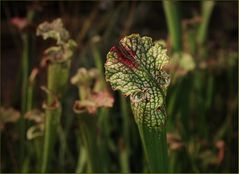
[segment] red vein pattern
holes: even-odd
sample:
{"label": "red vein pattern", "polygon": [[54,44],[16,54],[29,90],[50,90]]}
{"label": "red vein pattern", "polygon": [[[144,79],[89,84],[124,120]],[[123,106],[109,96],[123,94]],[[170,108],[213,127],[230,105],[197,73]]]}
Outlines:
{"label": "red vein pattern", "polygon": [[113,46],[110,50],[111,52],[115,52],[117,55],[119,62],[123,63],[124,64],[130,68],[137,68],[138,66],[135,61],[135,56],[136,56],[135,52],[134,52],[127,47],[125,47],[122,45],[118,46],[120,47]]}

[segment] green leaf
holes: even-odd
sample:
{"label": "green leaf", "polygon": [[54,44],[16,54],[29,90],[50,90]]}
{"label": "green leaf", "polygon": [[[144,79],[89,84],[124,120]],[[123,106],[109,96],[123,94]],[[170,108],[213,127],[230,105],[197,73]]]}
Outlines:
{"label": "green leaf", "polygon": [[165,111],[164,102],[165,102],[166,90],[170,82],[169,74],[165,71],[164,67],[168,64],[169,59],[166,53],[166,49],[163,47],[162,42],[157,41],[153,43],[152,38],[148,37],[141,37],[137,34],[132,34],[121,39],[118,46],[113,46],[107,55],[107,60],[105,64],[105,70],[106,80],[110,82],[111,85],[114,90],[119,90],[126,96],[130,96],[131,105],[137,124],[141,126],[145,126],[151,130],[153,129],[158,131],[162,130],[165,126],[167,118]]}

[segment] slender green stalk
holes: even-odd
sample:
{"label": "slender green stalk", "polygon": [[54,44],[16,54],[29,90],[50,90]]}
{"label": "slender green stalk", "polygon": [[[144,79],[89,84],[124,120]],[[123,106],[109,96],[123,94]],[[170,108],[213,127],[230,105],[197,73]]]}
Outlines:
{"label": "slender green stalk", "polygon": [[[206,139],[210,138],[208,133],[209,127],[208,127],[206,114],[210,104],[211,96],[213,86],[213,78],[209,75],[207,86],[208,86],[207,91],[207,95],[209,95],[205,98],[209,99],[205,101],[201,94],[204,93],[204,86],[206,85],[203,80],[205,73],[199,72],[201,71],[197,71],[194,73],[195,79],[194,81],[195,85],[195,89],[200,97],[198,97],[198,105],[201,110],[199,113],[200,113],[198,120],[199,124],[198,124],[201,136],[205,137]],[[198,45],[198,54],[200,58],[206,58],[207,56],[207,49],[204,45],[205,42],[207,38],[208,28],[212,12],[215,5],[215,1],[202,1],[201,4],[201,23],[198,29],[197,34],[196,41]]]}
{"label": "slender green stalk", "polygon": [[[29,71],[30,67],[29,60],[31,56],[29,53],[30,53],[29,46],[29,34],[27,33],[23,33],[22,35],[23,47],[22,64],[22,98],[21,107],[22,113],[25,113],[27,109],[27,105],[28,101],[27,102],[28,95],[28,91]],[[34,12],[33,11],[29,11],[27,17],[27,19],[30,23],[34,16]]]}
{"label": "slender green stalk", "polygon": [[109,114],[109,109],[105,108],[101,108],[99,112],[99,114],[97,114],[98,118],[98,124],[101,131],[100,135],[99,144],[99,150],[101,161],[101,168],[102,172],[109,172],[110,164],[110,160],[109,156],[110,156],[108,148],[109,146],[110,137],[110,133]]}
{"label": "slender green stalk", "polygon": [[28,38],[27,34],[23,34],[22,36],[23,42],[23,48],[22,67],[22,85],[21,108],[20,128],[20,141],[21,139],[20,148],[20,161],[23,161],[24,156],[25,142],[26,144],[25,137],[25,124],[24,115],[26,111],[27,101],[27,95],[28,79],[29,67],[28,60],[29,62],[28,51]]}
{"label": "slender green stalk", "polygon": [[36,159],[37,163],[35,167],[35,170],[33,171],[39,171],[39,170],[41,166],[42,148],[40,147],[38,147],[42,145],[42,139],[38,138],[40,139],[37,138],[33,140],[33,145],[31,146],[34,146],[34,153],[35,151],[34,156],[35,154],[34,159]]}
{"label": "slender green stalk", "polygon": [[86,165],[87,154],[85,148],[84,147],[79,145],[80,147],[80,155],[78,157],[78,161],[76,169],[76,173],[84,173],[85,170],[84,169]]}
{"label": "slender green stalk", "polygon": [[96,133],[97,135],[96,124],[96,118],[90,116],[86,114],[83,114],[79,115],[79,125],[80,131],[79,142],[80,150],[78,159],[78,163],[76,171],[77,172],[82,171],[80,172],[85,172],[84,167],[86,161],[86,172],[93,173],[97,172],[101,172],[102,170],[101,160],[99,160],[100,156],[99,150],[97,145],[97,143],[98,145]]}
{"label": "slender green stalk", "polygon": [[60,148],[59,153],[58,163],[60,167],[64,167],[65,165],[65,157],[67,144],[66,143],[66,139],[65,132],[64,132],[62,127],[60,126],[59,130],[58,128],[59,143],[60,145],[59,150]]}
{"label": "slender green stalk", "polygon": [[[33,93],[35,85],[35,78],[38,72],[38,70],[36,69],[34,69],[31,74],[29,78],[28,77],[28,81],[27,96],[26,94],[27,99],[26,108],[26,112],[30,111],[32,109],[33,101]],[[29,172],[30,167],[31,155],[36,154],[32,152],[34,151],[31,151],[32,147],[33,146],[31,146],[29,141],[27,141],[27,146],[28,150],[24,156],[25,156],[21,171],[23,173]],[[39,143],[38,145],[38,150],[39,148]],[[38,156],[39,158],[39,155]]]}
{"label": "slender green stalk", "polygon": [[101,81],[100,87],[104,89],[106,86],[106,84],[104,80],[103,81],[104,77],[104,68],[102,60],[102,57],[100,56],[99,47],[97,41],[97,40],[93,42],[91,46],[92,46],[93,55],[96,68],[98,69],[100,76],[100,80],[101,78],[100,83]]}
{"label": "slender green stalk", "polygon": [[170,40],[173,48],[173,52],[177,52],[182,50],[182,32],[179,13],[177,3],[179,3],[171,0],[165,0],[161,2],[163,2],[163,6],[165,14],[167,20],[166,20],[169,32]]}
{"label": "slender green stalk", "polygon": [[80,132],[82,143],[83,146],[86,151],[87,165],[87,172],[91,173],[100,172],[101,170],[101,162],[98,157],[99,157],[99,151],[97,146],[96,127],[96,119],[93,117],[88,116],[90,115],[80,115],[79,122]]}
{"label": "slender green stalk", "polygon": [[[97,125],[97,118],[93,117],[88,114],[78,114],[79,126],[80,130],[79,143],[80,148],[78,148],[85,151],[79,151],[78,164],[77,170],[83,170],[83,166],[81,165],[84,165],[83,161],[83,157],[79,157],[83,155],[84,155],[86,159],[86,172],[91,172],[89,173],[96,172],[101,172],[102,170],[101,171],[102,166],[100,165],[101,163],[102,162],[95,157],[100,157],[99,148],[98,150],[97,131],[96,127]],[[84,85],[79,85],[78,88],[79,93],[79,97],[81,101],[86,99],[90,92],[88,87]],[[77,107],[73,109],[77,112]],[[82,76],[79,78],[83,78]]]}
{"label": "slender green stalk", "polygon": [[29,172],[29,168],[30,158],[26,158],[23,163],[21,171],[22,173],[26,173]]}
{"label": "slender green stalk", "polygon": [[[89,111],[89,108],[93,108],[97,109],[97,106],[91,98],[94,92],[97,93],[97,89],[99,88],[99,80],[101,80],[98,73],[94,68],[88,71],[84,68],[80,68],[76,74],[76,75],[71,78],[71,83],[77,86],[80,100],[75,102],[74,109],[78,116],[80,132],[79,141],[80,142],[79,146],[83,146],[86,154],[87,167],[86,170],[88,172],[100,172],[104,171],[107,172],[108,168],[108,160],[107,158],[108,156],[106,148],[107,143],[106,142],[108,136],[109,136],[107,124],[108,110],[101,110],[97,117],[83,112]],[[82,160],[81,159],[82,152],[79,152],[78,160]],[[88,106],[85,106],[84,103],[92,103]],[[82,169],[82,166],[76,167]],[[94,83],[97,79],[98,83]],[[99,140],[100,137],[104,140]],[[79,164],[83,164],[79,161],[78,162]],[[100,158],[102,160],[97,160]]]}
{"label": "slender green stalk", "polygon": [[202,22],[199,28],[197,36],[197,41],[199,45],[201,45],[206,41],[207,35],[208,27],[210,20],[211,15],[214,7],[215,6],[215,2],[212,0],[209,0],[205,1],[201,1],[202,5],[201,9],[202,11]]}
{"label": "slender green stalk", "polygon": [[38,69],[34,68],[36,69],[33,69],[31,74],[29,78],[28,79],[28,84],[27,97],[27,101],[26,110],[29,111],[32,109],[33,105],[33,97],[35,85],[35,82],[36,78],[35,80],[37,73],[38,75]]}
{"label": "slender green stalk", "polygon": [[[101,161],[101,168],[102,172],[108,172],[110,163],[108,147],[110,139],[110,131],[109,126],[110,128],[109,119],[109,109],[105,108],[101,108],[97,115],[98,119],[98,121],[97,123],[99,127],[101,134],[100,132],[99,146],[99,150]],[[104,68],[102,58],[100,54],[99,43],[96,42],[98,41],[93,39],[92,47],[93,55],[95,63],[96,68],[97,68],[100,75],[100,84],[99,86],[100,90],[106,90],[106,83],[104,79]]]}
{"label": "slender green stalk", "polygon": [[120,146],[122,146],[120,150],[120,161],[121,173],[130,173],[129,170],[130,172],[129,168],[129,165],[128,154],[124,146],[124,145],[124,144]]}
{"label": "slender green stalk", "polygon": [[[42,173],[46,172],[48,168],[48,164],[50,163],[54,148],[53,150],[57,129],[60,123],[61,109],[61,105],[58,100],[57,102],[56,100],[56,96],[50,94],[47,98],[47,105],[49,106],[53,106],[52,108],[46,109],[45,131],[44,140],[43,158],[41,167],[41,171]],[[57,64],[59,63],[49,65],[48,70],[48,81],[47,79],[48,86],[47,86],[50,91],[54,94],[60,94],[64,92],[64,87],[66,84],[69,71],[69,63],[71,62],[68,62],[68,66],[64,66],[63,64]]]}
{"label": "slender green stalk", "polygon": [[125,146],[122,150],[122,152],[121,152],[123,156],[122,157],[121,164],[122,172],[128,173],[129,172],[130,172],[129,164],[129,160],[130,144],[129,125],[130,127],[129,120],[129,112],[127,104],[127,100],[121,95],[120,97],[121,111],[123,118],[123,134],[124,146]]}
{"label": "slender green stalk", "polygon": [[[31,96],[29,99],[28,96],[28,91],[29,81],[28,81],[30,65],[30,56],[31,58],[29,47],[30,47],[29,42],[29,36],[31,36],[27,33],[22,33],[23,48],[22,59],[22,68],[21,66],[22,78],[21,97],[21,109],[20,128],[20,159],[21,163],[24,159],[25,154],[26,155],[24,151],[25,151],[26,139],[25,141],[26,124],[24,118],[24,114],[30,109],[29,105],[31,105],[32,101]],[[28,22],[31,22],[33,19],[34,15],[34,11],[30,10],[29,12],[28,10],[27,18]]]}
{"label": "slender green stalk", "polygon": [[60,113],[61,115],[61,111],[60,109],[56,109],[52,111],[47,111],[46,114],[47,120],[46,118],[45,125],[45,129],[43,151],[43,155],[41,167],[41,172],[43,173],[47,171],[48,169],[48,164],[50,163],[52,154],[53,152],[53,147],[55,140],[56,133],[56,129],[59,123],[60,122],[55,119],[59,119]]}
{"label": "slender green stalk", "polygon": [[[87,168],[86,167],[86,172],[103,172],[101,171],[107,172],[108,170],[108,163],[109,163],[107,151],[107,145],[106,141],[108,138],[109,134],[106,126],[105,123],[107,119],[108,115],[107,110],[103,110],[103,112],[98,115],[98,116],[100,120],[97,124],[97,118],[93,117],[88,114],[78,114],[80,133],[79,139],[80,144],[80,148],[82,151],[82,146],[84,151],[84,152],[80,151],[78,159],[78,165],[77,170],[82,170],[83,168],[83,158],[79,156],[85,155]],[[81,95],[82,93],[80,91],[84,89],[84,88],[79,91],[79,93],[82,101],[85,95]],[[98,123],[102,132],[99,134],[97,130]],[[100,134],[103,134],[101,138],[103,138],[103,140],[98,140],[98,136],[99,138]],[[101,160],[98,159],[100,158]]]}
{"label": "slender green stalk", "polygon": [[27,34],[23,34],[22,38],[23,42],[23,48],[24,46],[23,52],[22,69],[22,104],[21,102],[22,113],[25,113],[26,109],[27,101],[27,91],[28,83],[29,67],[29,63],[27,62],[29,62],[28,58],[29,60],[28,53],[29,51],[28,38]]}

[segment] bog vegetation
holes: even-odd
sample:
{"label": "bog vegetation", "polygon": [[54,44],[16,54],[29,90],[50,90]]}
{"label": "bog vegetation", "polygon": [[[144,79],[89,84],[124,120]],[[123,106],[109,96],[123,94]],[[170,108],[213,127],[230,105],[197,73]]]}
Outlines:
{"label": "bog vegetation", "polygon": [[[144,2],[138,1],[122,2],[102,0],[103,1],[55,2],[13,2],[1,1],[1,96],[0,117],[1,149],[0,172],[92,172],[207,172],[238,172],[238,119],[238,77],[237,2],[201,1],[194,2],[166,1]],[[147,125],[141,124],[142,115],[150,116],[151,122]],[[132,44],[129,48],[124,45],[128,38]],[[116,57],[122,63],[112,66]],[[152,49],[152,54],[143,52],[147,49]],[[154,79],[159,86],[152,86]],[[139,87],[141,83],[145,85],[143,90]],[[152,64],[160,65],[155,70]],[[151,74],[154,78],[150,79],[147,73]],[[147,64],[138,64],[137,60]],[[135,43],[134,39],[142,41]],[[144,99],[150,99],[145,104]],[[146,109],[142,111],[144,105]]]}

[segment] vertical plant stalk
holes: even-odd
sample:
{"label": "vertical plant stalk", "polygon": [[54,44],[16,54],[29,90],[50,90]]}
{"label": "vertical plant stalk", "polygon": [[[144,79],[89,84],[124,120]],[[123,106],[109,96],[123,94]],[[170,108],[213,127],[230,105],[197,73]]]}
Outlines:
{"label": "vertical plant stalk", "polygon": [[[80,131],[79,129],[80,137],[79,135],[80,143],[80,147],[79,149],[81,150],[78,158],[79,161],[78,162],[80,166],[77,167],[77,170],[83,170],[83,166],[85,165],[83,162],[84,158],[79,156],[85,156],[86,160],[86,172],[92,173],[93,172],[99,172],[101,171],[101,167],[100,162],[97,157],[99,157],[99,150],[97,144],[97,139],[96,135],[97,131],[96,126],[96,118],[88,115],[89,114],[82,114],[78,113],[77,108],[76,106],[75,109],[74,107],[75,112],[79,114],[79,125]],[[84,95],[80,95],[84,92],[81,91],[85,89],[83,88],[84,89],[80,89],[79,96],[81,100],[84,100],[85,96],[85,93]]]}
{"label": "vertical plant stalk", "polygon": [[161,1],[163,2],[163,5],[164,11],[166,18],[166,20],[169,32],[170,40],[173,48],[173,52],[178,52],[182,50],[182,32],[179,10],[178,12],[178,7],[177,2],[170,0]]}
{"label": "vertical plant stalk", "polygon": [[[169,35],[171,43],[173,48],[172,52],[174,53],[181,52],[183,48],[182,39],[182,33],[181,20],[179,15],[180,13],[177,2],[170,0],[164,0],[166,1],[162,1],[163,5],[164,13],[166,17],[167,27],[169,31]],[[177,99],[176,99],[178,94],[176,91],[180,90],[180,85],[178,85],[172,93],[167,107],[169,116],[170,116],[173,114]],[[170,120],[169,118],[168,127],[170,128],[175,126],[173,125],[172,124],[172,118],[173,118],[172,116]]]}
{"label": "vertical plant stalk", "polygon": [[78,160],[76,169],[76,173],[84,173],[85,170],[84,169],[86,165],[87,154],[85,149],[82,145],[81,147],[79,142],[78,145],[79,148],[80,146],[80,155],[78,155]]}
{"label": "vertical plant stalk", "polygon": [[[20,128],[20,160],[21,162],[24,160],[25,152],[26,138],[25,137],[26,127],[24,118],[24,114],[28,111],[28,102],[32,102],[30,101],[28,101],[28,81],[30,65],[30,59],[31,57],[29,47],[29,33],[24,32],[24,33],[21,34],[23,45],[22,61],[21,70],[22,78],[21,97],[21,109]],[[34,11],[30,10],[27,15],[27,19],[26,19],[29,23],[33,20],[34,16]]]}
{"label": "vertical plant stalk", "polygon": [[73,55],[74,49],[76,47],[76,43],[72,40],[71,40],[68,32],[63,26],[61,19],[56,19],[51,23],[45,22],[39,25],[37,31],[37,35],[41,35],[45,39],[52,38],[57,41],[57,45],[49,48],[45,51],[46,58],[42,61],[47,63],[48,68],[47,73],[47,88],[43,87],[42,89],[48,94],[47,98],[47,102],[43,106],[45,110],[45,127],[43,151],[41,170],[42,174],[48,170],[48,164],[51,163],[53,151],[53,149],[55,142],[58,127],[60,123],[60,118],[62,109],[61,108],[61,104],[60,100],[64,93],[67,84],[71,62],[71,59]]}
{"label": "vertical plant stalk", "polygon": [[27,92],[28,80],[29,66],[28,61],[29,63],[28,50],[28,38],[27,34],[23,34],[22,36],[23,44],[23,49],[22,66],[22,83],[21,108],[20,128],[20,138],[21,142],[20,153],[20,161],[22,161],[24,157],[24,152],[26,140],[25,142],[25,134],[26,128],[25,124],[24,115],[26,113],[27,99]]}
{"label": "vertical plant stalk", "polygon": [[[42,161],[41,170],[42,174],[48,170],[48,164],[49,164],[51,160],[51,156],[53,152],[53,150],[56,134],[57,129],[60,122],[61,110],[61,105],[58,100],[55,96],[49,93],[47,99],[47,105],[51,106],[52,105],[54,107],[50,108],[44,108],[46,109],[45,114],[46,114],[45,119],[45,130],[44,137],[43,154]],[[48,69],[47,86],[48,89],[53,92],[59,94],[59,88],[58,84],[57,82],[56,84],[54,79],[61,79],[62,72],[60,70],[61,67],[58,67],[57,65],[51,64],[53,65],[49,65]]]}
{"label": "vertical plant stalk", "polygon": [[105,64],[105,70],[106,80],[109,81],[114,90],[119,90],[126,96],[130,96],[131,106],[134,116],[136,122],[139,130],[150,172],[168,172],[166,131],[165,129],[167,118],[165,104],[166,91],[170,81],[169,74],[164,69],[169,60],[168,56],[166,54],[166,49],[161,44],[161,42],[153,42],[151,37],[141,37],[137,34],[132,34],[121,39],[118,46],[113,46],[107,56],[107,60]]}
{"label": "vertical plant stalk", "polygon": [[[199,57],[203,59],[207,57],[207,49],[204,45],[205,42],[207,38],[208,28],[212,12],[215,5],[215,1],[211,0],[212,1],[202,1],[201,4],[201,23],[197,31],[196,43],[197,43],[198,48],[197,52],[198,52]],[[203,102],[203,98],[199,97],[198,101],[198,105],[199,105],[201,109],[198,122],[199,122],[200,129],[200,134],[207,139],[209,138],[208,135],[208,126],[207,122],[206,113],[208,108],[207,108],[210,102],[210,91],[212,86],[210,86],[212,83],[213,78],[209,76],[209,80],[207,84],[209,88],[207,88],[208,93],[209,91],[208,104],[207,102]],[[199,71],[195,71],[194,86],[194,87],[198,94],[200,96],[204,88],[202,87],[205,85],[203,79],[202,81],[204,74],[205,76],[205,72],[203,73]]]}
{"label": "vertical plant stalk", "polygon": [[[109,115],[109,109],[107,108],[101,108],[97,115],[98,115],[98,119],[97,124],[99,125],[100,133],[101,131],[99,142],[99,146],[100,146],[99,150],[101,161],[101,166],[102,172],[108,172],[110,163],[108,148],[109,143],[110,139],[110,134]],[[100,90],[105,89],[106,89],[106,83],[104,79],[104,68],[101,55],[100,54],[99,47],[100,38],[97,39],[97,37],[92,39],[92,48],[95,65],[99,73],[100,82],[99,86]]]}
{"label": "vertical plant stalk", "polygon": [[212,12],[215,5],[215,2],[212,0],[208,0],[210,1],[201,1],[201,5],[202,5],[201,9],[202,15],[202,22],[198,30],[197,39],[198,44],[201,45],[206,41],[208,28],[209,23]]}
{"label": "vertical plant stalk", "polygon": [[[81,138],[83,147],[85,148],[87,164],[87,169],[86,171],[90,173],[100,172],[101,170],[101,162],[98,157],[99,157],[99,150],[97,146],[96,127],[96,122],[95,118],[92,117],[92,118],[88,115],[83,115],[79,116],[81,117],[79,121],[80,131]],[[81,155],[84,155],[84,151],[83,154]]]}
{"label": "vertical plant stalk", "polygon": [[35,67],[32,71],[28,80],[28,85],[29,83],[28,87],[27,96],[27,101],[28,101],[26,106],[26,110],[29,111],[32,109],[33,105],[33,96],[35,85],[35,83],[36,77],[38,73],[38,69],[36,68]]}
{"label": "vertical plant stalk", "polygon": [[96,36],[97,37],[93,38],[92,43],[92,48],[93,54],[95,65],[99,73],[100,79],[100,87],[102,88],[106,88],[106,84],[104,80],[103,81],[104,77],[104,69],[101,56],[100,57],[99,46],[98,44],[100,43],[96,43],[100,41],[100,40],[101,39]]}
{"label": "vertical plant stalk", "polygon": [[[180,2],[176,2],[171,0],[164,0],[163,2],[162,0],[164,12],[166,19],[167,27],[169,32],[168,34],[170,38],[170,41],[172,45],[172,53],[176,53],[181,52],[183,48],[182,37],[183,36],[181,23],[180,12],[178,7],[178,3]],[[179,83],[174,89],[171,94],[170,97],[168,104],[167,109],[169,116],[171,116],[169,120],[168,121],[168,127],[167,125],[168,130],[174,128],[174,124],[173,119],[174,119],[173,114],[175,112],[175,108],[178,94],[179,89],[180,91],[181,83]],[[168,171],[174,171],[172,163],[175,160],[171,160],[168,162],[170,162]]]}
{"label": "vertical plant stalk", "polygon": [[129,168],[130,160],[129,162],[130,145],[130,137],[129,132],[130,134],[130,130],[129,126],[130,126],[129,118],[128,118],[130,115],[128,110],[127,101],[123,96],[120,96],[120,103],[121,111],[123,118],[123,138],[124,142],[123,146],[124,146],[121,153],[123,153],[122,156],[121,160],[121,164],[122,172],[127,173],[131,172],[130,171],[130,166]]}
{"label": "vertical plant stalk", "polygon": [[[28,79],[27,96],[26,94],[27,99],[26,108],[26,112],[30,111],[32,109],[33,103],[33,96],[35,84],[36,76],[38,73],[38,69],[34,68],[31,73],[29,78]],[[31,158],[31,155],[33,155],[32,151],[30,149],[32,148],[29,143],[30,142],[27,142],[28,154],[25,154],[25,157],[21,170],[22,173],[26,173],[29,172],[30,166],[29,166]]]}
{"label": "vertical plant stalk", "polygon": [[[108,130],[106,124],[107,119],[104,117],[108,117],[108,111],[104,108],[101,109],[97,117],[89,115],[92,114],[96,114],[98,107],[111,107],[113,100],[111,96],[107,92],[102,90],[102,84],[99,72],[95,69],[86,70],[85,68],[80,68],[76,74],[76,75],[71,78],[71,83],[78,87],[79,97],[80,100],[76,100],[73,108],[75,112],[78,116],[79,122],[80,134],[79,138],[80,146],[83,146],[86,154],[87,167],[86,172],[98,172],[107,171],[107,165],[103,163],[108,163],[108,156],[106,152],[107,148],[103,147],[103,143],[106,146],[107,143],[103,140],[98,139],[102,136],[107,140]],[[84,167],[78,166],[78,169]],[[80,155],[83,153],[81,152],[78,154]],[[82,158],[78,157],[79,160]],[[82,163],[79,162],[79,164],[84,164]],[[88,114],[84,112],[90,113]]]}

